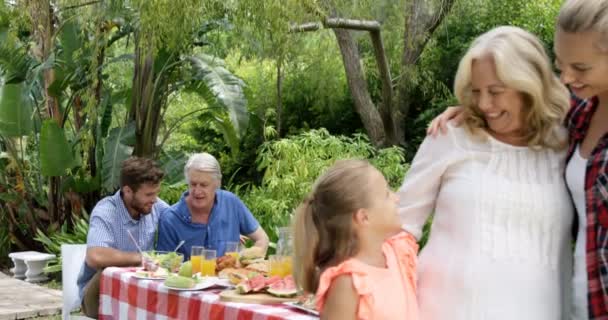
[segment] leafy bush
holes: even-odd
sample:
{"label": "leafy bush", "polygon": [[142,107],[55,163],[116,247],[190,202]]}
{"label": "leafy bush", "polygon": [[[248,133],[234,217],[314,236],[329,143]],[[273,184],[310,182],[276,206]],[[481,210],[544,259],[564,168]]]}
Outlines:
{"label": "leafy bush", "polygon": [[47,273],[56,273],[61,271],[61,266],[62,260],[60,255],[61,253],[61,244],[81,244],[86,243],[88,228],[88,216],[74,221],[72,232],[68,230],[68,225],[64,224],[60,230],[48,234],[48,235],[39,229],[37,230],[37,234],[34,239],[42,244],[46,251],[46,252],[54,254],[58,257],[57,258],[49,262],[44,270]]}
{"label": "leafy bush", "polygon": [[277,241],[277,228],[290,224],[292,212],[305,195],[309,192],[314,181],[323,171],[338,159],[357,158],[367,159],[385,175],[391,187],[395,188],[399,186],[407,169],[404,160],[403,150],[397,147],[378,150],[372,146],[366,136],[357,134],[352,137],[338,136],[331,136],[326,129],[317,129],[276,141],[267,142],[260,147],[256,163],[259,171],[264,171],[264,176],[261,185],[248,188],[242,185],[231,189],[237,193],[249,208],[269,235],[272,241]]}

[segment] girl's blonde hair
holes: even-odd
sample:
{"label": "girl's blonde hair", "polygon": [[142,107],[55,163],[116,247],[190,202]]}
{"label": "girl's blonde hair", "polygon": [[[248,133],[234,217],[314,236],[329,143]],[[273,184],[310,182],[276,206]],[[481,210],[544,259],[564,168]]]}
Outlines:
{"label": "girl's blonde hair", "polygon": [[562,85],[552,70],[549,58],[541,42],[532,34],[520,28],[508,26],[501,26],[493,29],[476,38],[460,62],[455,79],[454,90],[456,95],[466,114],[465,127],[474,134],[482,136],[487,125],[483,115],[473,100],[472,91],[472,61],[490,55],[493,59],[498,77],[504,85],[521,93],[524,98],[525,105],[522,113],[526,129],[524,139],[529,147],[547,147],[558,150],[564,148],[567,144],[566,136],[560,133],[558,127],[563,120],[569,107],[569,96],[566,87]]}
{"label": "girl's blonde hair", "polygon": [[598,48],[603,51],[608,51],[608,0],[566,0],[560,9],[557,21],[557,26],[562,30],[569,33],[577,33],[590,31],[594,32],[598,32],[601,36],[602,43],[598,43]]}
{"label": "girl's blonde hair", "polygon": [[318,178],[309,194],[296,210],[292,226],[294,230],[294,273],[297,284],[306,292],[314,293],[317,289],[320,273],[326,268],[340,263],[356,254],[358,250],[358,241],[352,225],[353,216],[358,209],[370,207],[369,191],[365,188],[375,167],[363,160],[342,160],[337,162]]}

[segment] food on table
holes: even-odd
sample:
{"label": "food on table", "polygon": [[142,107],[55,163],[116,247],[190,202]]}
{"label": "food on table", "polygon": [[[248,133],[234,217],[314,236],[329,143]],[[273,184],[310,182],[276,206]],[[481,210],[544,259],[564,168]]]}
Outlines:
{"label": "food on table", "polygon": [[258,262],[263,261],[265,256],[265,252],[262,248],[253,246],[254,247],[247,248],[242,250],[240,254],[240,263],[244,266]]}
{"label": "food on table", "polygon": [[187,289],[192,288],[196,285],[197,281],[197,280],[191,277],[187,277],[178,275],[173,275],[173,274],[168,276],[164,283],[165,286],[170,287],[183,289]]}
{"label": "food on table", "polygon": [[216,265],[216,272],[219,272],[218,273],[224,269],[229,268],[235,268],[237,263],[237,261],[235,257],[231,255],[226,255],[221,257],[217,258]]}
{"label": "food on table", "polygon": [[239,294],[260,293],[265,292],[278,297],[293,297],[297,295],[297,292],[295,282],[292,276],[288,276],[284,278],[276,276],[268,278],[262,275],[257,275],[253,277],[242,281],[236,286],[236,290]]}
{"label": "food on table", "polygon": [[155,271],[159,266],[167,269],[171,272],[178,272],[181,265],[183,261],[183,254],[174,252],[152,251],[147,251],[142,254],[142,263],[145,271]]}
{"label": "food on table", "polygon": [[270,294],[277,297],[282,297],[286,298],[289,297],[293,297],[297,295],[297,290],[295,282],[292,276],[288,276],[281,279],[269,285],[266,291]]}
{"label": "food on table", "polygon": [[147,278],[157,278],[159,279],[166,278],[169,274],[168,270],[164,268],[160,267],[159,266],[156,270],[152,271],[148,271],[141,269],[136,271],[135,274],[140,277]]}
{"label": "food on table", "polygon": [[180,268],[178,274],[178,275],[186,277],[192,277],[193,271],[192,261],[188,261],[184,263],[183,263]]}
{"label": "food on table", "polygon": [[239,283],[244,280],[246,280],[257,275],[259,273],[243,268],[226,268],[218,273],[218,277],[228,279],[231,283],[235,285]]}
{"label": "food on table", "polygon": [[237,284],[235,288],[237,292],[241,294],[261,292],[262,290],[266,288],[266,278],[262,275],[257,275],[249,279],[244,280]]}
{"label": "food on table", "polygon": [[245,268],[249,270],[265,274],[265,275],[269,273],[269,265],[268,261],[264,260],[263,260],[247,265]]}

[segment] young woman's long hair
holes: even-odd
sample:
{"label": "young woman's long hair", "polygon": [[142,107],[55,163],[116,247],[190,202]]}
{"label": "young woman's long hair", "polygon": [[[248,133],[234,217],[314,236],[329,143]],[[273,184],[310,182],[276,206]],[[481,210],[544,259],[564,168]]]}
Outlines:
{"label": "young woman's long hair", "polygon": [[557,27],[566,32],[573,33],[578,33],[594,31],[600,33],[599,42],[596,43],[597,48],[604,52],[608,52],[608,0],[568,0],[563,3],[557,19]]}
{"label": "young woman's long hair", "polygon": [[336,265],[358,253],[358,240],[353,228],[353,216],[358,209],[367,208],[370,201],[366,189],[371,172],[375,168],[363,160],[342,160],[337,162],[324,173],[315,183],[311,192],[299,206],[296,211],[293,223],[294,233],[294,273],[297,283],[305,292],[312,293],[316,292],[318,285],[320,273],[328,267]]}

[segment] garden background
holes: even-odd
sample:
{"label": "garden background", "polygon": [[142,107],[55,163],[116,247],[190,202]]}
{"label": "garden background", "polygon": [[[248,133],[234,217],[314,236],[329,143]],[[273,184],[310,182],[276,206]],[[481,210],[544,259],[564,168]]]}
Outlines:
{"label": "garden background", "polygon": [[[393,188],[398,188],[431,119],[456,100],[450,91],[458,62],[473,38],[497,25],[518,25],[539,35],[551,53],[555,17],[561,0],[122,0],[7,0],[0,2],[0,268],[7,268],[9,251],[38,250],[59,254],[61,243],[85,243],[89,214],[97,201],[117,189],[120,162],[132,154],[158,159],[166,173],[160,197],[173,204],[187,188],[183,178],[183,167],[189,153],[208,152],[219,158],[223,173],[223,188],[239,195],[275,242],[278,227],[288,225],[293,209],[310,188],[314,179],[337,158],[369,158],[386,176]],[[60,271],[60,262],[52,262],[48,271]]]}

